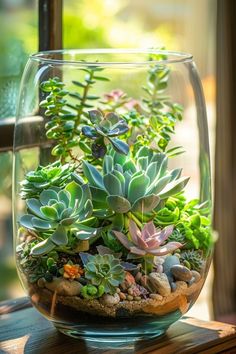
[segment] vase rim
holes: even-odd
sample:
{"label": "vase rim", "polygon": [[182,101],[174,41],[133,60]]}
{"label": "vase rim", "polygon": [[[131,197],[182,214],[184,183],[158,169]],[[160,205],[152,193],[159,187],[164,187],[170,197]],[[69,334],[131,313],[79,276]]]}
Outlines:
{"label": "vase rim", "polygon": [[[178,51],[173,51],[158,49],[119,49],[103,48],[101,49],[70,49],[42,51],[36,53],[30,54],[30,60],[37,61],[42,63],[53,64],[63,64],[83,66],[94,66],[95,63],[97,67],[98,66],[144,66],[152,64],[163,64],[182,63],[189,62],[193,60],[192,54]],[[96,61],[79,59],[77,58],[81,55],[88,55],[92,56],[101,55],[110,55],[108,54],[116,56],[123,55],[121,60],[108,60],[94,60]],[[150,60],[146,59],[140,60],[140,56],[147,56],[152,54],[157,55],[163,55],[168,57],[165,59]],[[59,58],[64,55],[67,58]],[[124,55],[126,56],[124,61]]]}

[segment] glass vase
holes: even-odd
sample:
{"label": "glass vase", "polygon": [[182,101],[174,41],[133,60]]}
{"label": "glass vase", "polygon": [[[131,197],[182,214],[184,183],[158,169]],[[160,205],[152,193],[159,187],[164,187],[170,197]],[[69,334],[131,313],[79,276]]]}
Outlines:
{"label": "glass vase", "polygon": [[22,78],[14,140],[14,200],[13,205],[16,264],[23,287],[37,310],[50,321],[64,334],[93,341],[124,342],[160,336],[191,307],[197,298],[205,281],[212,255],[211,196],[208,134],[205,105],[200,79],[191,55],[183,53],[154,50],[106,50],[70,50],[43,52],[32,55],[29,59]]}

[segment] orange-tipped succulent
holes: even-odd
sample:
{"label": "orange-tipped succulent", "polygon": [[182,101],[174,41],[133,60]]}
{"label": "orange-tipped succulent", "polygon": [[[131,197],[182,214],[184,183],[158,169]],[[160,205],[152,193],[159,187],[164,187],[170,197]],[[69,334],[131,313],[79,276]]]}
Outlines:
{"label": "orange-tipped succulent", "polygon": [[64,270],[63,277],[67,279],[76,279],[80,278],[81,274],[82,276],[84,272],[84,270],[78,265],[65,264],[63,267]]}

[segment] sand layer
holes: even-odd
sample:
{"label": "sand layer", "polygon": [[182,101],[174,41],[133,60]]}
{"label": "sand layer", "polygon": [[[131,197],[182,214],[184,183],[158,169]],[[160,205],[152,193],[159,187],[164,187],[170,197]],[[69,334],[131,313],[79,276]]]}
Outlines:
{"label": "sand layer", "polygon": [[50,308],[50,315],[52,316],[56,309],[57,305],[63,305],[77,311],[94,315],[113,318],[124,317],[131,317],[135,315],[145,315],[149,314],[162,316],[178,310],[183,314],[187,311],[191,303],[195,301],[199,294],[203,285],[203,280],[201,279],[200,281],[189,286],[185,282],[181,281],[176,282],[177,287],[176,291],[167,296],[163,296],[156,294],[154,300],[153,298],[143,299],[139,301],[129,301],[127,300],[121,301],[117,304],[110,307],[102,304],[99,300],[95,299],[91,300],[83,299],[77,296],[64,296],[58,295],[49,290],[36,287],[31,288],[31,298],[36,307],[40,308],[43,304]]}

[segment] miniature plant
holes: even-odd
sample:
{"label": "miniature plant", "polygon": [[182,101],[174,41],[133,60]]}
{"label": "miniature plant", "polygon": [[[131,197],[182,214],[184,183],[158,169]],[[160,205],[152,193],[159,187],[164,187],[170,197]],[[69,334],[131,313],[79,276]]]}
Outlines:
{"label": "miniature plant", "polygon": [[[68,241],[68,230],[71,228],[78,239],[84,238],[84,231],[81,232],[81,225],[79,224],[90,216],[92,212],[92,205],[90,197],[90,192],[87,185],[80,186],[74,182],[70,182],[64,189],[48,189],[40,193],[39,198],[31,198],[26,200],[26,204],[29,212],[20,218],[20,224],[27,229],[42,233],[45,238],[44,240],[40,242],[31,250],[32,254],[42,254],[51,250],[56,246],[60,246],[67,245]],[[92,236],[93,232],[89,234]],[[87,237],[90,236],[86,234]]]}
{"label": "miniature plant", "polygon": [[154,224],[152,221],[146,224],[145,225],[142,230],[139,229],[133,220],[130,220],[129,225],[129,231],[130,241],[129,237],[122,233],[114,230],[113,232],[120,242],[133,254],[141,256],[151,255],[156,256],[161,256],[165,255],[174,251],[182,246],[182,244],[178,242],[169,242],[164,245],[163,244],[169,237],[173,230],[173,226],[168,226],[163,229],[156,229]]}
{"label": "miniature plant", "polygon": [[81,295],[86,299],[95,299],[100,297],[104,294],[105,290],[104,286],[102,285],[96,286],[90,284],[83,286],[83,288],[81,290]]}
{"label": "miniature plant", "polygon": [[205,263],[203,258],[200,252],[195,250],[186,250],[182,252],[181,251],[180,260],[181,262],[185,264],[187,262],[192,270],[201,271]]}
{"label": "miniature plant", "polygon": [[95,166],[83,160],[83,170],[89,184],[93,200],[98,208],[108,207],[117,213],[126,213],[130,211],[135,212],[147,213],[156,208],[161,199],[165,199],[172,195],[182,190],[188,181],[188,177],[179,177],[182,170],[179,169],[168,172],[167,169],[168,159],[164,154],[154,153],[147,148],[141,148],[136,157],[136,164],[132,158],[115,153],[104,156],[103,169],[101,174]]}
{"label": "miniature plant", "polygon": [[116,292],[116,288],[121,284],[124,279],[125,274],[123,268],[120,264],[120,260],[113,257],[113,255],[98,255],[92,256],[88,256],[88,261],[85,266],[85,278],[90,281],[92,285],[99,286],[104,286],[104,292],[107,293],[113,294]]}
{"label": "miniature plant", "polygon": [[26,174],[24,180],[20,183],[21,187],[21,191],[20,195],[22,199],[37,198],[42,191],[48,188],[53,187],[58,187],[62,188],[70,181],[71,175],[75,168],[74,165],[66,164],[62,165],[59,160],[55,162],[50,164],[46,166],[39,166],[35,171],[31,171]]}
{"label": "miniature plant", "polygon": [[93,126],[88,126],[86,125],[82,127],[82,134],[88,138],[93,140],[92,147],[91,145],[92,155],[96,158],[104,157],[107,150],[106,146],[108,142],[112,145],[113,149],[119,153],[127,155],[129,150],[128,144],[121,140],[115,137],[125,134],[129,128],[126,122],[117,115],[113,113],[109,113],[104,116],[101,111],[93,110],[89,112],[89,118]]}

